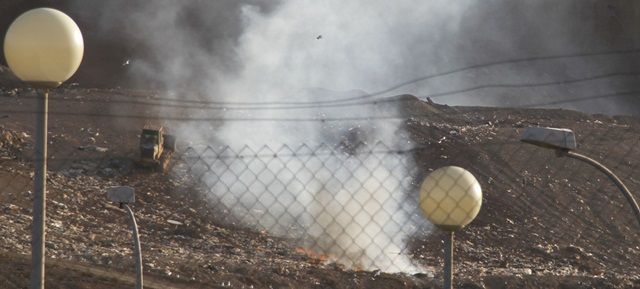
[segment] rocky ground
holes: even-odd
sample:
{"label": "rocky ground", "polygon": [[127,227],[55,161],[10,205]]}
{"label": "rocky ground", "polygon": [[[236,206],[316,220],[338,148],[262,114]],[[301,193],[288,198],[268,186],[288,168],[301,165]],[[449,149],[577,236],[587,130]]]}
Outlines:
{"label": "rocky ground", "polygon": [[[148,89],[163,87],[161,79],[136,81],[122,63],[132,57],[147,60],[153,57],[134,36],[122,36],[122,27],[108,31],[100,30],[91,9],[81,9],[86,1],[10,0],[0,2],[0,32],[4,32],[14,18],[31,7],[48,6],[63,9],[79,22],[85,36],[86,52],[80,71],[63,87],[50,92],[47,252],[47,288],[130,288],[135,282],[130,234],[124,210],[106,200],[105,188],[125,184],[137,188],[134,209],[140,226],[145,268],[145,288],[440,288],[443,234],[437,231],[417,233],[409,240],[406,254],[425,271],[421,274],[392,274],[348,268],[333,262],[333,257],[311,252],[290,239],[228,224],[218,210],[204,202],[199,185],[187,176],[139,170],[136,165],[139,128],[149,124],[177,125],[159,117],[157,104],[167,93]],[[415,178],[419,180],[431,170],[449,164],[467,168],[479,179],[484,192],[483,208],[475,221],[456,235],[456,288],[640,288],[638,225],[624,198],[603,174],[584,164],[555,156],[553,152],[520,143],[517,138],[527,126],[567,127],[576,130],[580,151],[604,163],[619,175],[634,194],[639,191],[640,121],[637,117],[592,115],[572,111],[506,108],[454,107],[424,102],[405,95],[382,101],[380,105],[397,103],[414,149],[410,153],[418,168]],[[33,129],[36,92],[23,85],[0,64],[0,252],[0,288],[26,288],[29,276],[33,164]],[[638,42],[633,37],[638,17],[610,17],[613,5],[605,1],[593,1],[595,9],[585,4],[583,15],[611,48]],[[633,1],[620,1],[620,16],[638,13]],[[628,94],[622,104],[633,114],[637,100],[636,94]],[[632,72],[638,57],[626,56],[620,60]],[[174,116],[180,119],[190,115],[183,111]],[[134,9],[137,3],[122,1],[132,6],[120,9]],[[606,22],[597,16],[606,11]],[[215,26],[233,30],[240,27]],[[631,78],[629,87],[638,82]]]}
{"label": "rocky ground", "polygon": [[[119,119],[110,115],[131,109],[144,112],[144,105],[127,103],[121,100],[139,97],[156,98],[157,92],[143,91],[65,88],[52,91],[49,139],[50,151],[47,250],[48,288],[117,288],[130,286],[134,281],[131,241],[125,212],[105,199],[105,189],[111,186],[125,184],[137,188],[136,212],[143,242],[146,284],[148,288],[439,288],[443,234],[437,231],[413,236],[408,253],[428,274],[392,274],[348,268],[332,262],[330,257],[311,253],[285,238],[274,237],[267,232],[240,228],[221,222],[202,198],[197,185],[186,176],[145,171],[135,168],[138,129],[145,124],[158,121],[150,109],[147,117]],[[419,170],[417,178],[440,166],[456,164],[470,169],[480,181],[484,192],[483,209],[474,223],[456,235],[456,288],[638,288],[639,245],[636,238],[638,226],[622,195],[597,171],[583,164],[557,157],[551,152],[517,142],[524,127],[535,125],[573,128],[577,133],[580,150],[600,160],[619,174],[633,192],[640,189],[640,181],[636,176],[640,135],[638,118],[590,115],[564,110],[553,110],[453,107],[422,102],[410,96],[400,96],[391,100],[400,103],[407,118],[405,124],[417,148],[411,151]],[[0,282],[10,288],[24,288],[28,282],[30,245],[33,120],[34,90],[20,89],[0,89],[0,224]]]}

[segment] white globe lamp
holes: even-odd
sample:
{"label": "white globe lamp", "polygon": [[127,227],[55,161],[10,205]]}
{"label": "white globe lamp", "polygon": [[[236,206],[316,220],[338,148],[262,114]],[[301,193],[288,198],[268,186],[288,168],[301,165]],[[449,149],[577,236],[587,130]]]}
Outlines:
{"label": "white globe lamp", "polygon": [[30,289],[44,289],[45,267],[46,179],[47,142],[48,90],[57,87],[62,83],[70,78],[77,70],[82,60],[84,49],[83,37],[76,23],[68,16],[62,12],[51,8],[37,8],[24,13],[14,20],[7,31],[4,41],[4,54],[8,65],[12,72],[21,80],[36,88],[44,89],[44,93],[37,98],[35,112],[36,117],[34,155],[34,201],[32,235],[31,245],[32,249],[32,265]]}
{"label": "white globe lamp", "polygon": [[79,28],[71,18],[59,10],[48,8],[37,8],[24,13],[14,20],[7,31],[4,43],[4,52],[7,63],[14,74],[23,81],[28,83],[37,88],[55,88],[68,79],[76,72],[82,60],[84,49],[83,38]]}
{"label": "white globe lamp", "polygon": [[423,213],[431,223],[447,232],[448,238],[445,239],[445,258],[444,281],[444,288],[448,289],[452,288],[453,254],[453,243],[454,231],[461,229],[473,221],[479,212],[482,204],[482,193],[480,185],[476,179],[471,173],[464,169],[456,166],[448,166],[437,169],[427,176],[423,182],[420,189],[419,205]]}

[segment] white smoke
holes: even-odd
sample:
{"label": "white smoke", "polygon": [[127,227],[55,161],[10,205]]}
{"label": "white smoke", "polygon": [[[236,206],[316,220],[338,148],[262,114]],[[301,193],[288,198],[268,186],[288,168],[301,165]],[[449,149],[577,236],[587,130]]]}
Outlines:
{"label": "white smoke", "polygon": [[[258,154],[266,144],[276,155],[284,143],[295,153],[302,143],[312,146],[328,142],[324,151],[332,156],[322,164],[327,171],[304,170],[311,164],[301,158],[280,156],[271,161],[254,158],[217,160],[201,166],[206,172],[203,181],[210,189],[210,197],[236,210],[236,218],[285,235],[300,227],[303,236],[318,239],[313,248],[347,258],[338,261],[355,266],[393,271],[415,270],[402,250],[404,241],[411,233],[413,208],[403,203],[408,192],[402,191],[412,165],[409,157],[397,154],[378,165],[379,156],[364,153],[379,140],[394,150],[410,149],[394,104],[329,106],[310,105],[303,108],[285,103],[312,103],[356,97],[385,90],[400,83],[457,68],[507,59],[606,50],[623,40],[612,40],[604,44],[583,21],[567,21],[571,19],[605,19],[611,26],[625,19],[608,16],[588,18],[590,9],[575,9],[593,4],[593,12],[602,10],[595,1],[544,1],[516,2],[503,0],[485,1],[404,0],[304,1],[197,1],[158,1],[147,1],[124,13],[126,18],[136,19],[129,31],[134,39],[153,53],[132,59],[130,72],[139,77],[161,81],[178,99],[193,98],[227,104],[225,110],[188,110],[182,113],[191,117],[208,117],[224,121],[196,122],[179,126],[180,138],[190,143],[228,146],[236,153]],[[374,97],[411,93],[422,96],[489,83],[516,83],[554,80],[565,77],[587,77],[591,71],[604,68],[615,70],[621,67],[608,58],[595,61],[576,58],[550,63],[506,65],[471,70],[408,84]],[[531,103],[530,99],[547,100],[575,88],[563,87],[546,90],[474,90],[437,99],[443,102],[478,105]],[[365,142],[369,145],[355,149],[356,155],[329,153],[346,138]],[[257,181],[249,174],[242,174],[252,165],[257,175],[265,179]],[[192,31],[199,24],[212,32]],[[499,98],[503,94],[525,96],[521,98]],[[381,180],[368,172],[392,176]],[[109,1],[112,8],[128,2]],[[578,91],[594,90],[590,84]],[[607,84],[595,86],[603,90],[611,86]],[[170,108],[162,115],[170,115],[174,109]]]}
{"label": "white smoke", "polygon": [[[415,204],[405,205],[411,164],[411,156],[387,152],[411,148],[411,144],[403,132],[401,119],[386,119],[399,114],[394,104],[320,107],[314,105],[304,108],[282,104],[288,102],[309,103],[361,96],[367,91],[379,90],[401,81],[411,74],[433,72],[435,68],[405,56],[411,54],[437,63],[442,34],[439,30],[451,30],[458,6],[445,1],[433,1],[428,4],[416,5],[416,1],[402,0],[391,4],[387,1],[348,2],[340,1],[287,1],[267,15],[248,5],[241,8],[244,30],[235,48],[236,58],[241,65],[235,73],[223,74],[221,81],[205,86],[205,91],[216,91],[215,101],[225,101],[237,108],[251,106],[259,109],[231,109],[222,113],[221,117],[228,120],[215,129],[215,140],[241,154],[246,144],[250,155],[266,145],[274,152],[266,151],[267,156],[275,154],[283,143],[296,150],[301,143],[312,147],[308,153],[327,155],[324,159],[304,157],[254,158],[208,163],[212,170],[204,178],[213,199],[226,205],[240,219],[247,224],[256,224],[276,234],[289,235],[294,228],[302,228],[302,238],[312,238],[311,248],[332,256],[340,263],[366,269],[382,269],[388,271],[418,271],[408,258],[404,243],[417,225],[410,221]],[[366,143],[350,153],[332,151],[346,138],[355,146],[360,141]],[[184,137],[191,140],[203,130],[201,126],[190,124],[181,128]],[[211,143],[214,139],[204,135],[197,143]],[[327,143],[327,148],[313,149],[320,143]],[[366,153],[372,149],[383,153],[374,154]],[[384,143],[386,147],[376,146],[377,141]],[[401,30],[413,32],[400,35]]]}
{"label": "white smoke", "polygon": [[[227,212],[232,214],[231,220],[239,220],[242,224],[281,236],[299,238],[309,248],[347,266],[373,270],[413,272],[418,270],[407,257],[404,241],[415,229],[408,213],[415,209],[411,203],[406,203],[406,188],[410,187],[406,169],[411,165],[406,158],[386,153],[387,146],[379,144],[368,147],[374,151],[351,156],[325,145],[290,147],[286,146],[273,150],[267,147],[256,150],[246,146],[237,150],[226,147],[200,149],[189,164],[191,174],[200,176],[213,204],[222,205],[218,216],[224,216]],[[238,153],[244,157],[237,158]]]}
{"label": "white smoke", "polygon": [[[211,167],[233,171],[228,180],[219,174],[211,174],[209,186],[216,199],[237,210],[236,214],[248,224],[257,224],[276,233],[287,233],[292,226],[303,226],[304,236],[315,239],[312,248],[336,257],[338,262],[367,269],[382,269],[388,271],[417,271],[407,256],[404,243],[416,224],[411,223],[409,214],[416,209],[402,204],[410,192],[404,191],[411,164],[410,156],[390,153],[379,155],[362,153],[369,149],[377,149],[374,142],[381,141],[392,151],[410,148],[400,120],[384,118],[399,115],[393,104],[296,108],[286,105],[255,105],[266,109],[224,111],[224,118],[229,120],[216,129],[216,139],[238,152],[247,144],[255,151],[265,144],[274,149],[285,143],[294,148],[303,143],[312,145],[326,143],[332,148],[351,134],[356,134],[354,142],[369,142],[354,155],[328,153],[331,149],[312,152],[331,155],[319,164],[320,159],[302,157],[286,160],[265,160],[269,176],[264,180],[254,180],[253,174],[242,175],[236,183],[252,185],[234,185],[234,177],[253,164],[262,162],[238,161]],[[408,75],[432,72],[436,68],[424,63],[439,63],[444,35],[440,30],[453,30],[460,7],[448,1],[434,1],[417,5],[416,1],[334,1],[287,1],[267,16],[249,5],[242,8],[242,18],[245,25],[235,50],[241,66],[237,73],[223,76],[223,81],[215,83],[216,99],[234,103],[310,103],[364,95],[362,90],[377,91],[404,80]],[[187,136],[197,135],[199,128],[189,126]],[[414,55],[422,58],[419,63],[406,55]],[[363,118],[355,121],[342,121],[346,119]]]}

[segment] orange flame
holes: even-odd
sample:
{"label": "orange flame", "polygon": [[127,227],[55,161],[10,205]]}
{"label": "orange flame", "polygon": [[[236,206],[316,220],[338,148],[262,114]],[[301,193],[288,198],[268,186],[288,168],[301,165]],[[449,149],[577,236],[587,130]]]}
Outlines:
{"label": "orange flame", "polygon": [[310,259],[310,263],[318,265],[319,264],[323,264],[327,262],[330,258],[329,255],[315,252],[309,249],[300,247],[295,249],[296,253],[302,254],[306,256]]}

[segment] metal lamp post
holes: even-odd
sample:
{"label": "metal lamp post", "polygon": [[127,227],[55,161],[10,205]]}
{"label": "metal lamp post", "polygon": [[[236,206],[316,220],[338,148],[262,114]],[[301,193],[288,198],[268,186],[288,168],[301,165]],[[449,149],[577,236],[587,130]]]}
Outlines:
{"label": "metal lamp post", "polygon": [[141,248],[137,223],[133,212],[128,204],[135,202],[135,189],[127,186],[111,187],[107,191],[107,198],[111,201],[119,204],[121,208],[124,207],[130,218],[135,249],[136,265],[136,289],[143,289],[143,270]]}
{"label": "metal lamp post", "polygon": [[32,240],[32,267],[30,289],[44,289],[45,268],[44,264],[46,205],[46,179],[47,145],[48,90],[57,87],[73,75],[79,66],[84,52],[83,38],[79,28],[69,16],[57,10],[49,8],[38,8],[26,12],[18,17],[10,26],[6,34],[4,42],[4,52],[7,63],[14,74],[23,81],[38,89],[43,89],[43,95],[37,99],[34,164],[35,168],[34,181],[34,200]]}
{"label": "metal lamp post", "polygon": [[523,142],[550,149],[554,149],[559,157],[565,156],[582,161],[594,167],[604,173],[618,188],[623,194],[632,208],[635,214],[640,225],[640,207],[629,190],[617,176],[613,172],[603,165],[595,160],[586,156],[573,151],[577,146],[574,132],[569,129],[561,128],[535,127],[530,127],[525,130],[520,139]]}
{"label": "metal lamp post", "polygon": [[469,172],[462,168],[454,166],[447,166],[434,171],[426,177],[421,186],[419,204],[424,215],[435,225],[447,233],[447,237],[445,240],[445,258],[444,279],[443,288],[448,289],[452,289],[453,273],[453,251],[454,231],[458,230],[469,224],[476,217],[480,210],[482,202],[482,193],[480,185],[474,176]]}

